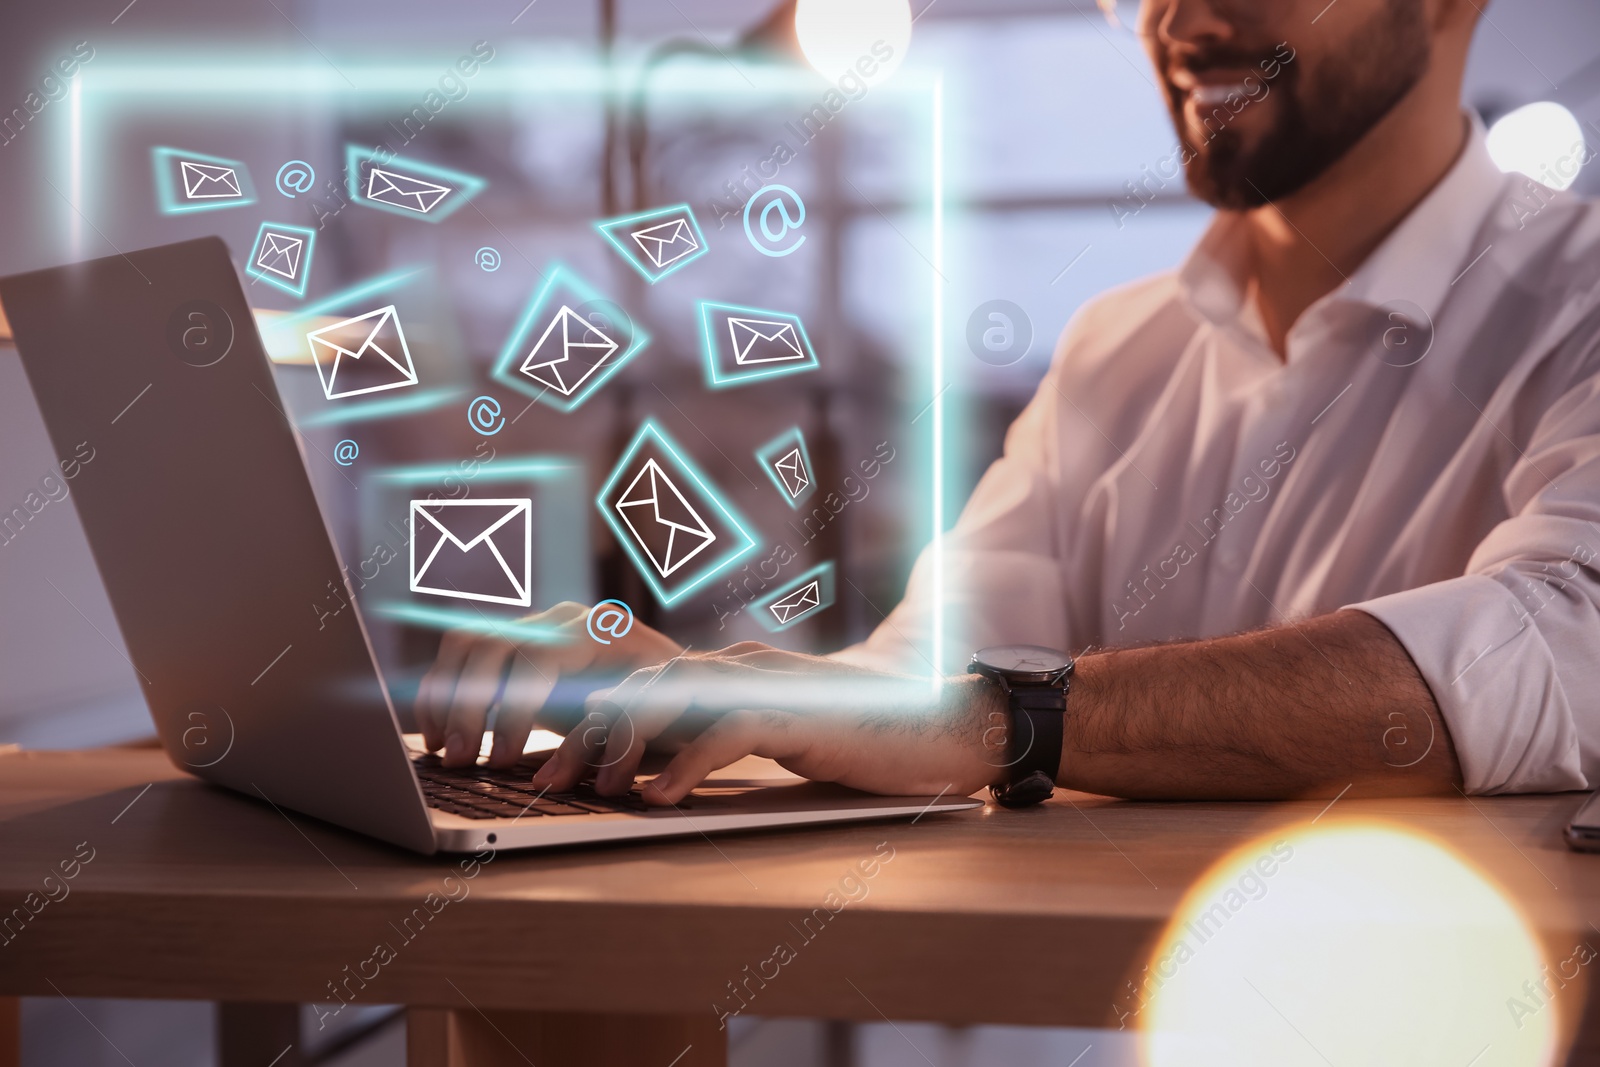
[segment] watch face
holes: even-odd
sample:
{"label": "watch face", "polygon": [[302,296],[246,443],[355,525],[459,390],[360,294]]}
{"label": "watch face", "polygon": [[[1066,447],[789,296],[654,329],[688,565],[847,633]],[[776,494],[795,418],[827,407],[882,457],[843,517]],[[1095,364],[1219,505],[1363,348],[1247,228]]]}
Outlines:
{"label": "watch face", "polygon": [[1056,650],[1034,645],[1000,645],[981,649],[974,656],[975,661],[987,669],[1006,674],[1043,674],[1061,671],[1071,664],[1070,659]]}

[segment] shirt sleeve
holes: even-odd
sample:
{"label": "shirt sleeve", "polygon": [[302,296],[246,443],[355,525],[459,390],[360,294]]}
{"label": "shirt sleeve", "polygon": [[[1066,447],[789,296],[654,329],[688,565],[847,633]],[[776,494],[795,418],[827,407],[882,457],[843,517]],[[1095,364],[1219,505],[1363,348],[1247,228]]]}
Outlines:
{"label": "shirt sleeve", "polygon": [[904,598],[865,641],[834,656],[860,665],[923,674],[960,672],[977,648],[1004,643],[1032,643],[1068,651],[1093,636],[1084,632],[1098,616],[1097,569],[1066,548],[1087,543],[1079,519],[1081,506],[1097,479],[1124,455],[1116,441],[1130,442],[1140,432],[1196,325],[1176,295],[1176,277],[1169,272],[1110,290],[1078,309],[1057,340],[1050,366],[1032,398],[1007,432],[1001,457],[986,470],[953,528],[918,557]]}
{"label": "shirt sleeve", "polygon": [[1584,789],[1600,777],[1600,531],[1600,374],[1593,374],[1565,391],[1544,413],[1501,484],[1511,516],[1494,527],[1473,553],[1463,576],[1352,605],[1383,621],[1406,649],[1432,691],[1456,749],[1467,793],[1484,794]]}
{"label": "shirt sleeve", "polygon": [[864,666],[919,674],[960,672],[976,648],[1003,643],[1027,643],[1059,648],[1069,647],[1055,526],[1062,503],[1057,489],[1055,433],[1057,392],[1054,380],[1059,371],[1064,338],[1049,374],[1006,434],[1003,453],[984,473],[955,524],[938,545],[925,548],[914,565],[904,598],[864,642],[834,654],[834,658]]}

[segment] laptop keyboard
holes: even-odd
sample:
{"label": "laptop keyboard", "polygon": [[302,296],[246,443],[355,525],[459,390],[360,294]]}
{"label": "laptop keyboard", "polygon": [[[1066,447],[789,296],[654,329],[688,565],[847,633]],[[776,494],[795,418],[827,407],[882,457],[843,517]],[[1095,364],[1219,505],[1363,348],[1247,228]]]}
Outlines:
{"label": "laptop keyboard", "polygon": [[570,792],[553,793],[530,786],[532,771],[527,769],[493,770],[481,765],[446,769],[437,755],[426,755],[413,760],[427,806],[470,819],[490,819],[544,816],[572,816],[588,814],[650,811],[637,790],[615,797],[602,797],[587,783],[581,783]]}

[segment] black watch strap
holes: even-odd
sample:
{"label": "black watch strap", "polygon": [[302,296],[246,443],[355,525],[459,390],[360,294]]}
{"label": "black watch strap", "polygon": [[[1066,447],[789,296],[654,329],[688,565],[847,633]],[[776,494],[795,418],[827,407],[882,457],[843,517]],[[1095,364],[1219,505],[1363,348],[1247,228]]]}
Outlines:
{"label": "black watch strap", "polygon": [[1033,686],[1009,685],[1008,696],[1012,719],[1008,758],[1010,773],[1007,783],[991,787],[991,793],[1001,806],[1017,808],[1038,804],[1052,795],[1056,777],[1059,772],[1070,670],[1068,675],[1055,685]]}

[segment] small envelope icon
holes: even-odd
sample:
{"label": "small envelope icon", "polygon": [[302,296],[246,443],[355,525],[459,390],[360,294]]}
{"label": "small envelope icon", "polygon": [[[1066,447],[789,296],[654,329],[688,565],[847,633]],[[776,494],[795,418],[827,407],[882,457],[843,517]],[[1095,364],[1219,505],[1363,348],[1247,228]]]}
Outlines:
{"label": "small envelope icon", "polygon": [[386,171],[375,166],[370,169],[366,199],[426,215],[453,191],[450,187],[394,172]]}
{"label": "small envelope icon", "polygon": [[[307,335],[315,365],[327,399],[332,399],[415,385],[418,381],[395,308],[391,305],[320,329]],[[362,369],[380,379],[377,384],[343,388],[338,379],[352,361],[363,361]]]}
{"label": "small envelope icon", "polygon": [[619,343],[564,304],[547,326],[518,370],[524,375],[564,396],[571,396],[619,350]]}
{"label": "small envelope icon", "polygon": [[819,606],[820,602],[820,580],[813,580],[786,596],[772,603],[769,607],[779,624],[787,624]]}
{"label": "small envelope icon", "polygon": [[242,198],[241,188],[234,167],[197,163],[180,159],[180,168],[186,198],[191,200],[200,199]]}
{"label": "small envelope icon", "polygon": [[774,462],[774,468],[780,478],[785,489],[792,498],[798,498],[809,485],[810,481],[800,450],[796,447]]}
{"label": "small envelope icon", "polygon": [[410,502],[411,547],[410,552],[410,589],[414,592],[526,607],[531,605],[532,524],[530,499],[414,500]]}
{"label": "small envelope icon", "polygon": [[649,261],[659,270],[701,248],[686,219],[679,218],[633,232],[631,235]]}
{"label": "small envelope icon", "polygon": [[727,321],[732,339],[735,362],[740,365],[780,362],[806,359],[806,354],[801,345],[794,326],[790,322],[736,317],[729,317]]}
{"label": "small envelope icon", "polygon": [[265,235],[255,265],[262,269],[279,275],[291,281],[296,279],[304,243],[302,238],[268,231]]}
{"label": "small envelope icon", "polygon": [[717,537],[654,459],[649,459],[618,499],[614,507],[636,542],[662,577],[669,577],[685,563],[713,543]]}

